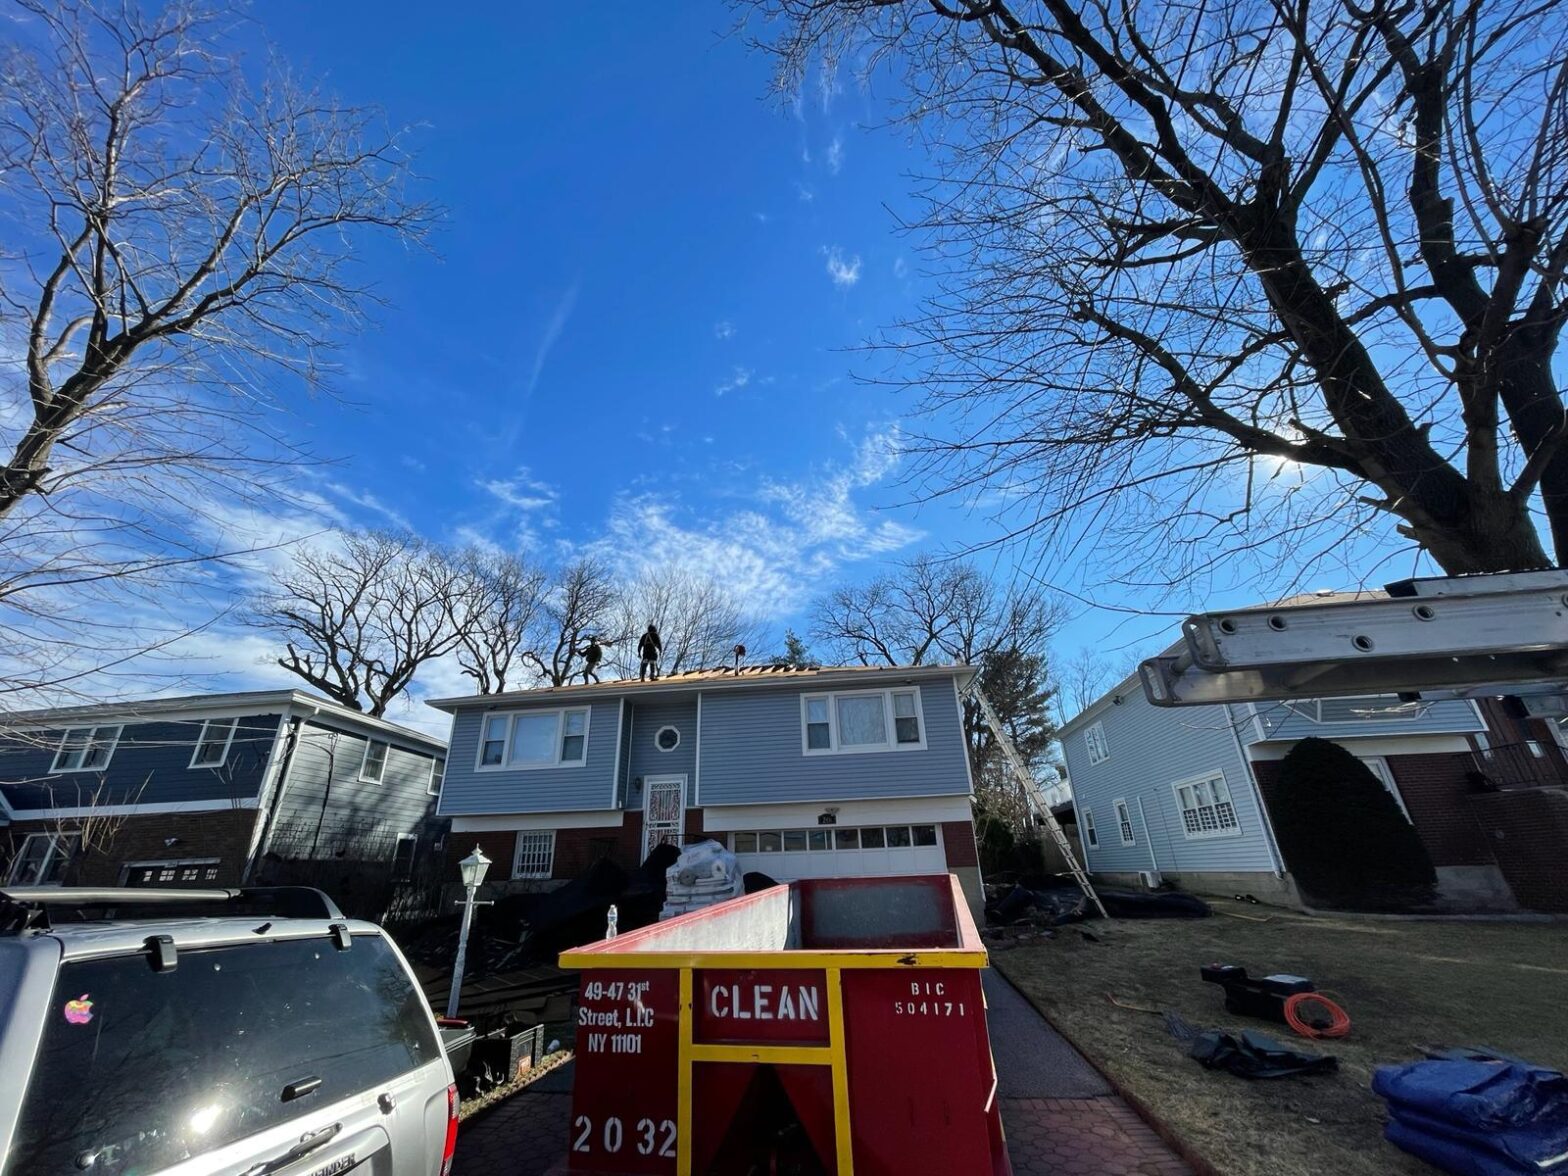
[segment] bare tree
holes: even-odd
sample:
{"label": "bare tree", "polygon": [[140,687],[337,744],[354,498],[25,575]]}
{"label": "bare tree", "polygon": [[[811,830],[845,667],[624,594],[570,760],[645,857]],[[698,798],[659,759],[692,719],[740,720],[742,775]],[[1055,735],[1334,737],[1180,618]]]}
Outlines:
{"label": "bare tree", "polygon": [[591,639],[597,638],[601,646],[613,648],[633,638],[631,632],[618,629],[619,619],[616,614],[618,591],[607,565],[592,557],[582,557],[560,568],[553,578],[534,629],[531,647],[521,655],[548,686],[565,686],[586,667],[585,653]]}
{"label": "bare tree", "polygon": [[1118,680],[1112,663],[1102,652],[1090,647],[1081,647],[1073,657],[1057,661],[1055,671],[1058,706],[1065,721],[1085,710]]}
{"label": "bare tree", "polygon": [[664,646],[660,672],[666,674],[730,664],[735,645],[755,644],[756,630],[733,595],[711,576],[671,566],[645,570],[637,579],[622,587],[618,594],[616,632],[633,635],[615,646],[610,664],[620,676],[635,676],[640,665],[634,641],[650,621],[657,626]]}
{"label": "bare tree", "polygon": [[892,340],[915,360],[908,384],[930,389],[925,471],[945,490],[995,501],[1012,534],[1077,544],[1090,535],[1103,560],[1127,581],[1170,586],[1228,557],[1281,559],[1302,569],[1343,550],[1348,561],[1399,532],[1450,573],[1541,567],[1568,554],[1568,422],[1558,381],[1568,259],[1568,25],[1562,1],[1202,0],[1182,5],[1023,0],[756,0],[769,25],[782,88],[793,95],[811,66],[902,67],[905,119],[933,145],[928,212],[917,225],[943,280],[928,315]]}
{"label": "bare tree", "polygon": [[460,578],[455,587],[471,597],[466,606],[470,623],[459,627],[456,656],[463,673],[473,678],[480,694],[501,693],[521,685],[529,642],[543,613],[548,576],[515,555],[498,555],[469,548],[458,556]]}
{"label": "bare tree", "polygon": [[408,688],[420,666],[452,651],[472,623],[472,602],[457,564],[433,546],[413,535],[374,532],[342,535],[337,543],[306,545],[294,550],[291,567],[279,577],[276,589],[256,601],[250,622],[281,640],[285,650],[276,662],[341,704],[380,718],[394,699]]}
{"label": "bare tree", "polygon": [[[13,357],[0,384],[0,628],[8,638],[32,642],[39,661],[17,673],[47,679],[116,660],[143,646],[100,630],[79,640],[79,624],[119,588],[142,591],[138,606],[174,591],[195,564],[226,553],[202,505],[231,496],[278,496],[279,470],[310,457],[274,420],[285,403],[274,389],[324,386],[330,349],[374,301],[367,279],[353,270],[356,242],[371,231],[418,241],[430,220],[430,208],[404,199],[407,158],[373,111],[339,104],[271,68],[253,82],[239,62],[238,12],[189,0],[155,4],[125,0],[11,0],[6,50],[0,56],[0,218],[8,252],[0,271],[0,353]],[[50,661],[59,640],[80,644],[69,666]],[[121,633],[142,608],[121,608]]]}
{"label": "bare tree", "polygon": [[828,647],[834,659],[861,664],[916,665],[941,660],[979,665],[988,653],[1006,648],[1041,654],[1058,617],[1055,603],[1036,591],[1002,592],[971,563],[923,554],[898,564],[893,572],[877,576],[863,585],[842,586],[815,602],[813,636]]}

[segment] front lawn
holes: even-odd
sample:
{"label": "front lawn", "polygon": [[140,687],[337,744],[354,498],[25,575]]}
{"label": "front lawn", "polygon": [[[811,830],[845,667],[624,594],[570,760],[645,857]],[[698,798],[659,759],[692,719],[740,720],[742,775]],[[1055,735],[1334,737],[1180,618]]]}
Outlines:
{"label": "front lawn", "polygon": [[[1100,942],[1087,941],[1074,927],[1062,928],[1057,939],[993,951],[992,960],[1079,1048],[1146,1105],[1223,1176],[1369,1176],[1430,1173],[1434,1170],[1382,1141],[1383,1105],[1369,1087],[1374,1066],[1418,1058],[1417,1044],[1483,1045],[1558,1068],[1568,1068],[1568,927],[1558,924],[1419,922],[1311,916],[1230,902],[1215,902],[1216,916],[1205,920],[1093,922],[1085,926]],[[1108,992],[1124,1003],[1177,1012],[1196,1027],[1252,1027],[1339,1056],[1337,1075],[1252,1082],[1201,1068],[1167,1032],[1161,1016],[1116,1008],[1105,999]],[[1227,1014],[1220,987],[1199,981],[1199,967],[1208,961],[1241,964],[1255,977],[1279,971],[1306,975],[1348,1011],[1354,1025],[1348,1039],[1309,1043],[1286,1028]]]}

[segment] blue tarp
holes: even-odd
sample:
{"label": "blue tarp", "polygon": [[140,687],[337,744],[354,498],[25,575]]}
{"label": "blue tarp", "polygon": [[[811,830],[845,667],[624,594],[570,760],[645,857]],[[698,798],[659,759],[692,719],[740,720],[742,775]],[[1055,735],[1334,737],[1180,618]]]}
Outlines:
{"label": "blue tarp", "polygon": [[1384,1135],[1390,1142],[1448,1172],[1471,1176],[1516,1176],[1527,1172],[1540,1176],[1568,1176],[1568,1078],[1558,1071],[1514,1061],[1429,1060],[1377,1069],[1372,1089],[1388,1101],[1390,1121]]}

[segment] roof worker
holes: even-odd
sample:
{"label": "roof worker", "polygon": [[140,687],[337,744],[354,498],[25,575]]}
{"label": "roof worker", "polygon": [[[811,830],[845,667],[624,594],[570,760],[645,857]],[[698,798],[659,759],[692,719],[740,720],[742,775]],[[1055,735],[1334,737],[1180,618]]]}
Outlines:
{"label": "roof worker", "polygon": [[659,676],[659,664],[662,657],[662,640],[654,623],[650,621],[638,644],[638,652],[640,660],[639,680],[646,680],[651,676],[652,680],[657,681]]}

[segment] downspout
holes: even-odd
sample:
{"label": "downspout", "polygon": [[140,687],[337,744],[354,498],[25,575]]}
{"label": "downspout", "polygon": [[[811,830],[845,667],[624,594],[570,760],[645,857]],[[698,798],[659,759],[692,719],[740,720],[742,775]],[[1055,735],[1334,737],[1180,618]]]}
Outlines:
{"label": "downspout", "polygon": [[1140,819],[1144,831],[1146,844],[1148,848],[1151,864],[1151,869],[1157,876],[1160,872],[1152,839],[1147,821],[1141,796],[1135,796],[1139,811]]}

